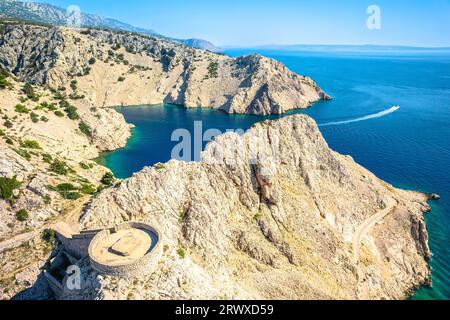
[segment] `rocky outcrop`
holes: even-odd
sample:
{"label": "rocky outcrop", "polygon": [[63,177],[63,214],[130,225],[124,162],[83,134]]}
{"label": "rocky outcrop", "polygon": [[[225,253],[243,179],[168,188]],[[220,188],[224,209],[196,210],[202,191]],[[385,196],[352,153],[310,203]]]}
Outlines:
{"label": "rocky outcrop", "polygon": [[57,88],[62,87],[69,88],[72,81],[76,80],[78,88],[77,94],[85,96],[89,101],[99,107],[103,106],[168,103],[182,105],[188,107],[209,107],[223,110],[230,113],[242,113],[260,115],[281,114],[289,110],[306,108],[318,100],[331,98],[311,79],[291,72],[283,64],[259,55],[252,55],[235,59],[227,56],[194,49],[180,44],[152,37],[145,37],[127,33],[119,33],[95,30],[79,31],[67,29],[17,25],[5,26],[0,46],[0,66],[25,81]]}
{"label": "rocky outcrop", "polygon": [[30,163],[21,157],[15,152],[9,148],[5,146],[0,145],[0,177],[4,177],[9,178],[17,177],[18,179],[23,181],[23,179],[34,171],[34,168],[30,164]]}
{"label": "rocky outcrop", "polygon": [[[16,76],[7,78],[11,85],[0,91],[3,136],[0,140],[0,176],[15,177],[22,182],[14,191],[14,199],[0,199],[0,239],[35,238],[27,244],[0,253],[2,260],[7,262],[1,271],[8,275],[25,265],[38,266],[31,253],[41,249],[40,262],[49,258],[40,233],[50,220],[66,215],[76,225],[85,230],[113,227],[129,221],[142,221],[156,227],[164,239],[162,257],[155,272],[132,279],[119,279],[97,275],[86,259],[79,261],[84,281],[82,290],[70,298],[85,299],[200,299],[236,298],[259,299],[404,299],[413,288],[429,281],[430,271],[427,264],[430,254],[423,213],[429,209],[426,195],[396,189],[382,181],[347,157],[330,150],[314,122],[306,116],[293,116],[278,121],[258,123],[243,136],[233,133],[222,135],[208,145],[199,163],[172,162],[152,168],[146,168],[132,177],[106,189],[94,197],[85,194],[77,203],[64,198],[55,187],[70,183],[80,189],[86,183],[98,186],[106,169],[88,160],[98,157],[99,152],[124,146],[130,135],[130,127],[122,116],[104,106],[123,104],[174,103],[188,107],[207,106],[235,113],[268,114],[306,107],[316,100],[329,98],[311,79],[294,74],[276,61],[255,55],[235,59],[197,50],[159,39],[142,37],[131,34],[93,30],[81,32],[67,29],[17,25],[1,28],[0,66]],[[25,97],[23,81],[34,83],[34,97]],[[18,209],[27,209],[30,216],[26,222],[16,220]],[[62,161],[64,172],[49,169],[54,160]],[[382,213],[381,220],[365,224]],[[66,103],[73,104],[71,118]],[[33,233],[20,234],[31,228]]]}
{"label": "rocky outcrop", "polygon": [[[157,227],[165,237],[165,254],[157,271],[146,281],[149,290],[135,290],[131,282],[125,282],[121,290],[135,294],[142,298],[163,298],[157,293],[167,290],[167,282],[176,281],[179,285],[171,286],[167,296],[173,298],[182,296],[197,297],[208,286],[210,293],[202,298],[217,298],[219,291],[224,297],[330,299],[403,299],[411,288],[426,282],[430,273],[426,260],[429,256],[424,225],[423,212],[428,210],[425,195],[395,189],[355,163],[351,158],[340,155],[329,149],[314,122],[306,116],[293,116],[278,121],[259,123],[243,136],[231,133],[220,136],[207,146],[200,163],[187,163],[172,161],[162,167],[145,169],[116,187],[105,191],[94,200],[82,219],[82,228],[95,229],[114,226],[127,221],[145,221]],[[386,207],[391,199],[398,203],[394,210],[361,241],[360,262],[353,261],[352,236],[364,221]],[[116,297],[110,286],[112,279],[104,278],[101,290],[97,291],[102,297]],[[199,271],[195,276],[201,287],[189,285],[192,266]],[[181,248],[187,253],[184,259],[175,253]],[[167,271],[176,269],[175,274]]]}

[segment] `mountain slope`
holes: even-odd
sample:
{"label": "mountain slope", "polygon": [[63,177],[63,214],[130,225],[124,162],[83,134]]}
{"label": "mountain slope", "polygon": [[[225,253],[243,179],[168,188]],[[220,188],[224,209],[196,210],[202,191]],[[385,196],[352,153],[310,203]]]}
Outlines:
{"label": "mountain slope", "polygon": [[[26,21],[53,25],[58,26],[63,26],[67,25],[67,10],[50,4],[33,2],[26,2],[11,0],[0,0],[0,18],[17,19]],[[122,22],[115,19],[107,18],[98,15],[85,13],[81,13],[80,20],[81,26],[91,28],[104,28],[116,30],[120,30],[138,33],[155,36],[172,40],[195,48],[212,51],[213,52],[220,50],[207,40],[196,39],[190,39],[186,40],[180,39],[174,39],[163,36],[152,30],[136,27]]]}
{"label": "mountain slope", "polygon": [[[191,48],[158,38],[106,31],[0,24],[0,114],[0,176],[3,188],[0,200],[0,299],[48,298],[50,294],[41,271],[52,261],[51,246],[41,232],[61,220],[74,225],[76,230],[88,230],[117,225],[124,221],[145,221],[161,230],[164,252],[155,272],[133,279],[98,275],[91,267],[87,256],[76,262],[82,270],[82,290],[69,292],[75,299],[222,299],[226,298],[279,299],[398,299],[407,297],[414,287],[429,283],[430,271],[426,261],[430,256],[423,212],[429,210],[424,194],[399,190],[382,181],[347,157],[336,153],[329,148],[312,118],[298,115],[257,124],[245,134],[226,133],[208,144],[200,162],[173,161],[146,169],[119,183],[103,175],[108,170],[93,161],[100,152],[123,147],[131,134],[131,126],[113,108],[98,108],[104,105],[165,102],[216,107],[229,112],[261,114],[281,112],[294,107],[307,107],[311,101],[326,96],[313,80],[295,74],[276,61],[255,55],[236,59]],[[16,242],[18,234],[26,240]]]}
{"label": "mountain slope", "polygon": [[81,30],[56,27],[51,28],[47,27],[16,25],[9,25],[4,28],[4,32],[0,46],[0,66],[12,73],[23,81],[41,85],[46,84],[53,88],[70,88],[73,81],[77,81],[77,91],[71,94],[83,95],[85,99],[99,107],[107,106],[168,103],[190,107],[210,107],[233,113],[261,115],[280,114],[290,110],[307,108],[317,101],[329,98],[312,79],[293,73],[282,64],[274,60],[258,55],[253,55],[236,58],[195,49],[159,38],[120,32],[97,30]]}
{"label": "mountain slope", "polygon": [[[352,159],[330,150],[313,120],[306,116],[297,115],[257,124],[242,136],[235,133],[228,133],[218,137],[206,147],[201,163],[185,163],[174,160],[157,168],[146,168],[117,187],[104,192],[92,202],[80,223],[86,231],[118,225],[124,221],[144,221],[158,228],[163,236],[167,253],[160,259],[158,270],[150,277],[142,277],[135,285],[129,279],[116,288],[112,277],[102,277],[101,284],[94,280],[86,285],[83,298],[123,299],[130,292],[138,299],[182,298],[283,299],[404,299],[415,286],[427,282],[430,273],[426,260],[430,257],[423,213],[429,209],[424,195],[395,189],[355,163]],[[355,248],[351,243],[352,237],[365,222],[386,209],[390,211],[379,224],[368,229]],[[87,267],[85,271],[88,279],[95,279],[95,273]],[[181,248],[185,254],[181,256],[176,253]],[[145,290],[140,281],[148,284]]]}

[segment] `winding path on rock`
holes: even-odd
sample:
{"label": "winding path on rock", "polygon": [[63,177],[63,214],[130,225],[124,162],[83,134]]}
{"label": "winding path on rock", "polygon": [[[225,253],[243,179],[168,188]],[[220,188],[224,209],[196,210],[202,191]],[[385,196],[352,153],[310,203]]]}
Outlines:
{"label": "winding path on rock", "polygon": [[17,248],[29,241],[41,235],[43,231],[47,228],[52,229],[55,223],[60,221],[64,221],[71,225],[75,225],[79,218],[80,213],[85,204],[88,202],[89,198],[88,196],[84,196],[72,204],[73,206],[69,213],[60,216],[55,219],[51,224],[47,224],[30,232],[19,234],[11,238],[0,243],[0,253]]}
{"label": "winding path on rock", "polygon": [[397,203],[394,199],[389,199],[389,202],[386,208],[378,212],[374,215],[365,220],[358,228],[353,235],[353,239],[352,241],[353,245],[354,257],[355,262],[359,267],[360,257],[360,250],[361,242],[364,237],[376,224],[382,220],[393,210]]}
{"label": "winding path on rock", "polygon": [[9,250],[14,249],[21,246],[24,243],[29,241],[33,239],[39,235],[41,231],[41,229],[32,232],[21,234],[18,235],[12,238],[7,240],[0,243],[0,253],[2,253],[5,251]]}

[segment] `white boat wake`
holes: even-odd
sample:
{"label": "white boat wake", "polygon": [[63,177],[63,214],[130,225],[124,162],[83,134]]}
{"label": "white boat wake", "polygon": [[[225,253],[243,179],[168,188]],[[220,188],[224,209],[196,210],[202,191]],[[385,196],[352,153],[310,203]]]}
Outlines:
{"label": "white boat wake", "polygon": [[349,120],[332,122],[321,124],[319,124],[319,127],[323,126],[327,126],[340,125],[358,122],[383,117],[387,115],[391,114],[399,110],[401,106],[395,106],[386,110],[373,114],[358,118]]}

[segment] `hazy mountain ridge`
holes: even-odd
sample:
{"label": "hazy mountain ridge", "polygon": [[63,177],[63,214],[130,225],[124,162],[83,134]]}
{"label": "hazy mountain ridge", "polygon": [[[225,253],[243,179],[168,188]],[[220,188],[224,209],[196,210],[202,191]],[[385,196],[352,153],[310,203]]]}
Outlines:
{"label": "hazy mountain ridge", "polygon": [[[400,52],[415,51],[424,52],[431,51],[435,52],[444,51],[450,51],[450,47],[417,47],[411,46],[389,45],[345,45],[309,44],[280,45],[275,44],[270,44],[266,45],[261,45],[257,46],[245,47],[245,49],[273,50],[290,51],[327,51],[358,52],[379,52],[394,51]],[[244,49],[244,47],[234,46],[226,46],[225,49]]]}
{"label": "hazy mountain ridge", "polygon": [[[67,24],[67,10],[47,3],[30,2],[26,2],[11,0],[0,0],[0,18],[18,19],[33,22],[59,26],[63,26]],[[81,26],[92,28],[103,28],[126,31],[155,36],[174,41],[199,49],[212,51],[213,52],[220,51],[220,49],[210,42],[202,39],[177,39],[164,36],[150,29],[140,28],[120,21],[115,19],[103,17],[95,14],[85,13],[81,12]]]}

